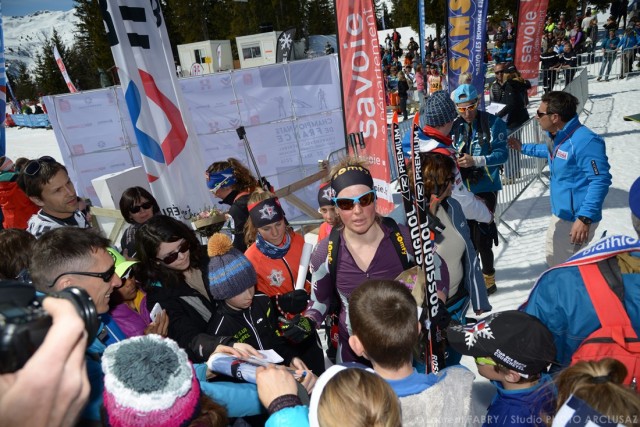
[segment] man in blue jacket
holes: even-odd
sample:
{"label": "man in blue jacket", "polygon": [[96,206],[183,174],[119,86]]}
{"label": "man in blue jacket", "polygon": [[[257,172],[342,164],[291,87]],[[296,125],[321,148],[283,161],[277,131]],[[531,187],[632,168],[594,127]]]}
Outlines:
{"label": "man in blue jacket", "polygon": [[547,264],[551,267],[563,262],[578,251],[592,239],[602,215],[602,206],[611,184],[610,168],[606,154],[605,142],[601,137],[580,123],[577,113],[578,99],[569,93],[557,91],[552,91],[543,96],[536,117],[541,127],[551,139],[545,144],[523,144],[515,138],[509,139],[509,146],[529,156],[548,158],[550,173],[550,192],[552,216],[547,234],[546,255]]}

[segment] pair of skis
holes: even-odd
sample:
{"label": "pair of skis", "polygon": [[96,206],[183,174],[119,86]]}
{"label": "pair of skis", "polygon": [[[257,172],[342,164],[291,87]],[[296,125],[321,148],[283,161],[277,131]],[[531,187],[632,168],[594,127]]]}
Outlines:
{"label": "pair of skis", "polygon": [[441,331],[430,320],[437,314],[438,300],[436,283],[432,232],[441,232],[443,228],[435,229],[436,221],[429,212],[429,202],[426,198],[423,181],[418,136],[420,128],[418,113],[414,116],[411,133],[411,149],[414,184],[412,188],[404,155],[398,123],[398,115],[395,111],[392,122],[392,133],[394,144],[394,157],[398,171],[398,180],[402,197],[416,262],[418,267],[424,275],[426,288],[420,320],[422,326],[420,335],[418,357],[420,362],[426,363],[426,373],[436,373],[445,366],[444,338]]}

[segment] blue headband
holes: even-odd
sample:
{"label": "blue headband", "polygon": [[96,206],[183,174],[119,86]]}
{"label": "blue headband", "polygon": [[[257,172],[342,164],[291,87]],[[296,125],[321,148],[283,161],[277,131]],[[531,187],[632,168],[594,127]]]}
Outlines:
{"label": "blue headband", "polygon": [[235,175],[234,177],[233,172],[233,168],[228,168],[219,172],[213,173],[208,173],[208,178],[207,185],[210,190],[216,191],[222,188],[230,186],[236,183]]}

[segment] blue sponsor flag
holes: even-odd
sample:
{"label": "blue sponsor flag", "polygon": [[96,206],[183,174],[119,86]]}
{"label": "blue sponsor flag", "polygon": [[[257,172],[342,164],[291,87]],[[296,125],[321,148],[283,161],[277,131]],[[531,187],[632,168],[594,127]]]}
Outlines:
{"label": "blue sponsor flag", "polygon": [[488,0],[471,0],[462,3],[455,0],[447,0],[448,21],[447,54],[447,61],[449,91],[453,92],[458,86],[460,75],[469,72],[473,77],[472,83],[480,95],[484,93],[484,76],[485,72],[484,59]]}
{"label": "blue sponsor flag", "polygon": [[420,47],[421,63],[424,67],[425,61],[425,9],[424,0],[419,0],[418,3],[419,30],[420,43]]}
{"label": "blue sponsor flag", "polygon": [[6,138],[4,124],[6,113],[6,72],[4,54],[4,44],[3,29],[1,3],[0,2],[0,115],[1,113],[0,122],[0,156],[4,156],[6,153]]}

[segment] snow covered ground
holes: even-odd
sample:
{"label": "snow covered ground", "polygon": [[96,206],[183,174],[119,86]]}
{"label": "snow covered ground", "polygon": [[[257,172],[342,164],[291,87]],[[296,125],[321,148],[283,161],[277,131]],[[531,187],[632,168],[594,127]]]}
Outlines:
{"label": "snow covered ground", "polygon": [[[640,173],[640,123],[623,121],[623,116],[640,113],[640,75],[624,80],[615,80],[599,83],[591,78],[589,87],[590,99],[581,118],[584,123],[605,138],[613,181],[605,202],[603,217],[595,236],[618,234],[635,235],[631,223],[628,205],[628,190]],[[511,233],[503,224],[498,227],[505,239],[494,251],[496,255],[496,278],[499,291],[489,298],[495,311],[499,311],[517,308],[526,298],[537,277],[545,270],[544,251],[545,234],[550,214],[549,190],[545,182],[539,181],[532,184],[506,214],[503,219],[519,234]],[[47,155],[62,159],[52,130],[8,128],[7,133],[7,155],[14,159],[21,156],[32,158]],[[479,416],[484,414],[493,394],[493,386],[479,377],[474,388],[475,400],[475,413]],[[463,358],[463,363],[475,372],[475,365],[470,358]]]}

